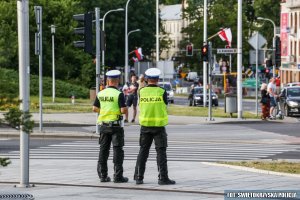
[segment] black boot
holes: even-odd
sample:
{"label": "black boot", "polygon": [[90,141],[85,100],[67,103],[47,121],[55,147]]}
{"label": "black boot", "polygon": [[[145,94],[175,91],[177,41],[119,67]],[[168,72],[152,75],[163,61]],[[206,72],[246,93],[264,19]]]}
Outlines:
{"label": "black boot", "polygon": [[136,183],[137,185],[145,183],[143,181],[143,180],[144,179],[136,179]]}
{"label": "black boot", "polygon": [[100,182],[110,182],[111,181],[110,177],[106,176],[104,176],[100,178]]}
{"label": "black boot", "polygon": [[115,171],[114,178],[114,183],[124,183],[128,182],[128,178],[123,176],[123,167],[119,165],[115,165],[114,170]]}
{"label": "black boot", "polygon": [[172,185],[177,183],[175,181],[168,178],[164,178],[166,179],[160,179],[158,182],[159,185]]}
{"label": "black boot", "polygon": [[122,177],[124,176],[120,177],[114,178],[114,183],[124,183],[128,182],[129,179],[126,177]]}

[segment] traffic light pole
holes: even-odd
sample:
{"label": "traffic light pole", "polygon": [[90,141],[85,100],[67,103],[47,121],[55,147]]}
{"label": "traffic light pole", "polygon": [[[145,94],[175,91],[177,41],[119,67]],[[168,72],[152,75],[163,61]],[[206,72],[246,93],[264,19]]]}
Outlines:
{"label": "traffic light pole", "polygon": [[[95,20],[96,26],[96,96],[97,96],[99,92],[100,78],[100,45],[100,10],[97,6],[95,9],[95,14],[96,22]],[[96,122],[96,133],[99,134],[98,125]],[[98,114],[97,112],[96,119],[98,119]]]}
{"label": "traffic light pole", "polygon": [[[207,85],[207,62],[205,61],[203,61],[203,89],[204,87],[203,92],[203,97],[206,97],[204,98],[203,99],[203,104],[204,108],[206,106],[206,102],[207,90],[206,91]],[[207,0],[204,0],[204,19],[203,36],[203,42],[205,46],[207,43]]]}
{"label": "traffic light pole", "polygon": [[[209,74],[208,82],[209,90],[209,104],[208,115],[209,121],[213,121],[212,116],[212,68],[213,64],[212,60],[213,62],[212,55],[212,44],[210,41],[208,44],[208,58],[209,68],[208,66],[209,72],[208,70]],[[206,95],[205,97],[204,95],[203,100],[206,99]]]}
{"label": "traffic light pole", "polygon": [[37,27],[38,31],[37,34],[38,46],[37,44],[38,50],[37,52],[39,56],[39,122],[40,120],[39,127],[39,131],[42,132],[43,130],[43,91],[42,74],[43,66],[42,68],[43,63],[43,59],[42,42],[42,7],[40,6],[34,6]]}
{"label": "traffic light pole", "polygon": [[238,119],[242,119],[243,112],[242,103],[242,2],[243,2],[242,0],[238,0],[238,4],[237,31],[238,31],[237,38],[237,102]]}
{"label": "traffic light pole", "polygon": [[[30,94],[29,85],[29,72],[30,68],[29,43],[29,4],[28,0],[17,0],[17,5],[18,27],[18,39],[19,61],[19,84],[20,106],[20,110],[24,112],[29,112],[29,92]],[[24,131],[22,127],[20,129],[20,182],[19,187],[29,187],[29,133]]]}

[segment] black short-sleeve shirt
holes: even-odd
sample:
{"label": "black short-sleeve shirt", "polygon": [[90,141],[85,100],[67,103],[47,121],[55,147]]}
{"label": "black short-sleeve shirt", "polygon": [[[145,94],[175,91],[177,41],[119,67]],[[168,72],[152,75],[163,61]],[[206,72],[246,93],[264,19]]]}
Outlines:
{"label": "black short-sleeve shirt", "polygon": [[[124,94],[121,92],[118,98],[119,106],[120,108],[125,107],[126,107],[125,101]],[[101,108],[100,102],[97,96],[96,98],[93,105],[94,106],[98,108]],[[117,88],[112,86],[108,86],[108,88],[113,88],[117,90],[118,90]]]}

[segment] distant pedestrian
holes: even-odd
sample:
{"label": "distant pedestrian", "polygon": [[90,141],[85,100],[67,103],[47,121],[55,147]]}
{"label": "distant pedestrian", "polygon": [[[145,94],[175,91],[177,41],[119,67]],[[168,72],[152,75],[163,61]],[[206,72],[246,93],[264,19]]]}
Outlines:
{"label": "distant pedestrian", "polygon": [[139,77],[139,80],[137,81],[139,85],[138,90],[139,90],[147,85],[146,84],[145,78],[143,74],[142,73]]}
{"label": "distant pedestrian", "polygon": [[[137,104],[138,98],[137,94],[139,86],[139,84],[137,82],[137,77],[134,75],[132,75],[131,78],[131,83],[129,84],[127,92],[128,92],[128,95],[126,103],[128,109],[128,111],[130,107],[133,106],[133,116],[131,122],[134,123],[135,121],[136,116],[137,112]],[[128,112],[125,116],[125,118],[124,122],[128,123]]]}
{"label": "distant pedestrian", "polygon": [[270,81],[267,87],[267,91],[270,97],[270,109],[269,116],[270,114],[269,118],[271,119],[275,119],[275,116],[273,116],[273,113],[276,106],[277,106],[276,101],[277,96],[276,93],[276,88],[275,79],[273,76],[270,80]]}
{"label": "distant pedestrian", "polygon": [[123,149],[124,143],[124,130],[122,126],[122,114],[127,114],[127,108],[125,102],[124,95],[118,89],[119,82],[119,78],[121,73],[119,70],[109,70],[106,74],[108,80],[108,84],[107,88],[103,90],[98,93],[93,106],[93,111],[99,113],[99,116],[97,122],[99,124],[100,132],[100,136],[99,140],[100,148],[98,163],[97,168],[98,175],[101,182],[110,182],[110,178],[108,175],[107,159],[108,160],[111,143],[113,144],[113,152],[114,174],[114,183],[121,183],[128,182],[128,178],[123,176],[123,167],[124,153]]}
{"label": "distant pedestrian", "polygon": [[165,127],[168,123],[167,106],[167,94],[166,90],[162,88],[157,85],[159,80],[160,70],[156,68],[149,68],[145,73],[148,79],[148,86],[142,88],[139,92],[139,107],[140,109],[139,122],[141,126],[140,135],[140,149],[136,164],[134,176],[134,180],[136,180],[136,184],[143,184],[144,175],[146,166],[147,159],[149,155],[149,151],[153,141],[154,140],[156,152],[157,152],[157,163],[159,174],[158,185],[166,185],[175,184],[175,181],[169,179],[168,175],[167,156],[166,152],[167,146],[167,135]]}
{"label": "distant pedestrian", "polygon": [[261,89],[261,102],[260,100],[261,106],[261,111],[262,109],[261,118],[262,120],[266,120],[269,115],[270,103],[270,99],[269,95],[267,91],[267,85],[266,83],[262,83],[261,87],[260,91]]}

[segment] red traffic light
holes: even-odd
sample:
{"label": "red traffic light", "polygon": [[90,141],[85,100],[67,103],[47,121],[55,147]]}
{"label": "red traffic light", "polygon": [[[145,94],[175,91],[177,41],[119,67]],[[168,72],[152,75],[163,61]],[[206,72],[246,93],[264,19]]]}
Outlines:
{"label": "red traffic light", "polygon": [[186,56],[193,56],[193,46],[190,44],[189,43],[186,47]]}
{"label": "red traffic light", "polygon": [[201,53],[202,59],[203,61],[207,61],[208,59],[208,45],[204,45],[201,49]]}

